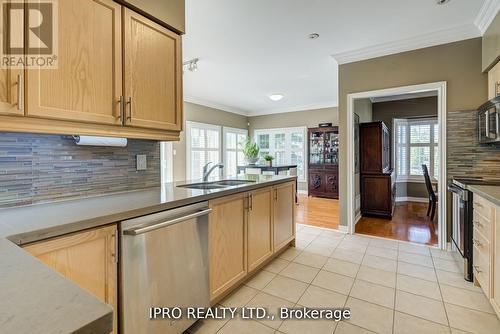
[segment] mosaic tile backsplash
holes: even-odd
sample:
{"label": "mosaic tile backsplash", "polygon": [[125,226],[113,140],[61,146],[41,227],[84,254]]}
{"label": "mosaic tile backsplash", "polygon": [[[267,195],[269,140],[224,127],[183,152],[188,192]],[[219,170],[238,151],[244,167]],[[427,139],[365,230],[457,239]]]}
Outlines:
{"label": "mosaic tile backsplash", "polygon": [[[160,143],[155,141],[135,140],[129,140],[127,148],[106,147],[76,146],[73,140],[57,135],[46,135],[11,133],[0,133],[0,207],[10,207],[59,200],[91,196],[124,191],[138,190],[160,185]],[[136,154],[147,154],[147,171],[136,171]]]}
{"label": "mosaic tile backsplash", "polygon": [[447,150],[448,178],[457,177],[464,177],[500,181],[500,145],[479,145],[477,135],[477,111],[454,111],[447,114],[448,121],[447,124]]}

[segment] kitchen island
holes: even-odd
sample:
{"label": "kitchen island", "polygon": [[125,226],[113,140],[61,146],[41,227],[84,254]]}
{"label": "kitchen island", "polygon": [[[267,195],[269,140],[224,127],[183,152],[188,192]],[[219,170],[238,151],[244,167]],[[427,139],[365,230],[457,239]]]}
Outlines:
{"label": "kitchen island", "polygon": [[[296,177],[280,176],[247,175],[236,179],[250,181],[243,184],[214,189],[193,189],[182,187],[186,182],[169,183],[157,188],[89,198],[0,210],[0,298],[0,332],[32,333],[35,328],[37,333],[110,333],[113,329],[113,313],[110,307],[48,267],[21,248],[63,236],[112,225],[124,220],[146,215],[205,201],[209,201],[219,215],[231,208],[220,199],[237,197],[241,199],[246,211],[250,209],[250,195],[256,196],[256,205],[260,205],[256,195],[265,188],[277,190],[270,196],[278,196],[278,188],[285,194],[293,191]],[[230,285],[226,284],[215,292],[213,297],[218,299],[229,291],[246,276],[249,271],[245,269],[245,275],[240,275]],[[294,241],[294,228],[293,236],[278,235],[280,249]],[[227,222],[212,216],[211,221],[223,223],[217,225],[216,230],[224,227]],[[256,258],[254,270],[266,262],[260,258]],[[287,204],[275,200],[278,208]],[[219,282],[223,282],[227,277],[218,277]],[[293,187],[279,187],[291,183]],[[285,223],[294,224],[293,219]],[[284,224],[278,219],[278,224]],[[254,233],[259,234],[258,228]]]}

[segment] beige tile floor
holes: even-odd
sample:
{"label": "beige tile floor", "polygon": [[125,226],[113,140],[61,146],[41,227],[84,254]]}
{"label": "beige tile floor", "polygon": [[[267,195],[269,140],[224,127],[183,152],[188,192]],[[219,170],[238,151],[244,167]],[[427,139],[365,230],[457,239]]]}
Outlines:
{"label": "beige tile floor", "polygon": [[484,334],[491,333],[500,333],[500,322],[483,293],[480,289],[462,279],[457,254],[395,241],[361,236],[345,235],[335,231],[297,225],[297,247],[288,249],[245,284],[221,302],[221,306],[233,307],[254,306],[266,307],[270,312],[277,314],[278,307],[350,308],[352,313],[351,319],[337,323],[332,321],[287,320],[283,321],[278,318],[263,321],[234,319],[200,321],[189,329],[187,333],[247,333],[251,334],[268,333],[302,334],[327,333],[472,333]]}

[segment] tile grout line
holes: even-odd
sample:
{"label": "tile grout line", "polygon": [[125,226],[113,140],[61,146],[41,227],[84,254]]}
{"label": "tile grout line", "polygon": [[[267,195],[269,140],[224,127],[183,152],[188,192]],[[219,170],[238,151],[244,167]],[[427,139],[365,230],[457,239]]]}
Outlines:
{"label": "tile grout line", "polygon": [[433,264],[433,270],[436,277],[436,279],[440,293],[441,297],[441,301],[445,314],[448,325],[448,327],[450,330],[451,332],[451,325],[449,320],[448,311],[447,311],[441,287],[437,273],[434,260],[434,257],[432,257],[432,253],[431,251],[431,256]]}

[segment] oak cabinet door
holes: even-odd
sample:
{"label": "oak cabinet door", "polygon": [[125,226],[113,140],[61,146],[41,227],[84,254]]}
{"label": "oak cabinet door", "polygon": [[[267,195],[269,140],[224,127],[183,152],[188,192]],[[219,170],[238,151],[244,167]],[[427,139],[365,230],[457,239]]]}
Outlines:
{"label": "oak cabinet door", "polygon": [[274,245],[274,252],[278,251],[289,243],[295,237],[295,223],[294,219],[295,215],[295,182],[290,182],[274,187],[273,215]]}
{"label": "oak cabinet door", "polygon": [[246,207],[245,209],[246,198],[245,193],[234,195],[212,200],[209,205],[212,210],[209,216],[209,257],[210,279],[210,291],[211,301],[215,300],[229,290],[247,275],[246,250]]}
{"label": "oak cabinet door", "polygon": [[126,112],[126,119],[125,124],[130,126],[178,131],[182,129],[182,70],[181,47],[181,37],[175,33],[130,10],[124,8],[124,56]]}
{"label": "oak cabinet door", "polygon": [[[24,103],[23,98],[24,84],[23,67],[17,68],[4,68],[0,69],[0,115],[24,115]],[[11,31],[7,26],[8,31],[1,31],[6,27],[0,27],[0,32],[5,36],[11,36]],[[25,38],[22,36],[14,36],[15,42],[20,42]],[[22,14],[18,14],[17,20],[24,20]],[[3,43],[9,43],[10,39],[6,39]],[[10,0],[3,3],[9,3],[14,1]],[[7,19],[4,14],[2,21]],[[7,57],[10,55],[3,55]]]}
{"label": "oak cabinet door", "polygon": [[248,262],[248,270],[249,272],[253,270],[268,259],[273,253],[272,215],[272,187],[267,188],[249,193],[248,198],[248,220],[247,224]]}
{"label": "oak cabinet door", "polygon": [[116,226],[110,226],[43,241],[24,247],[24,249],[36,257],[50,267],[92,294],[99,299],[113,307],[114,313],[113,333],[117,333],[117,276],[116,239],[117,235]]}
{"label": "oak cabinet door", "polygon": [[119,101],[122,94],[122,83],[121,6],[110,0],[66,0],[58,2],[58,66],[54,69],[31,69],[27,71],[26,83],[27,91],[27,115],[37,117],[74,121],[107,124],[121,124],[121,106]]}
{"label": "oak cabinet door", "polygon": [[498,62],[488,73],[488,93],[489,99],[492,99],[499,95],[500,95],[500,62]]}

